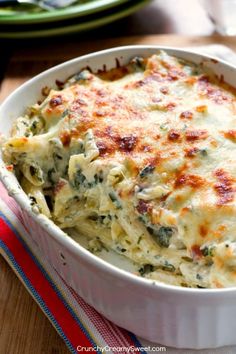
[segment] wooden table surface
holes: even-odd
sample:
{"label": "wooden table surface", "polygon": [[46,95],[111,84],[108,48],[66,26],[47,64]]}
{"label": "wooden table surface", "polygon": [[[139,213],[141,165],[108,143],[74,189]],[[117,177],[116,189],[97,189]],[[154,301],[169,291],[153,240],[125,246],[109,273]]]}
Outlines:
{"label": "wooden table surface", "polygon": [[[87,35],[84,37],[60,39],[32,42],[17,43],[9,42],[4,42],[5,51],[0,55],[0,101],[7,97],[15,88],[32,76],[52,66],[64,61],[86,53],[107,48],[121,45],[136,44],[154,44],[174,46],[189,46],[204,45],[214,43],[219,43],[227,45],[236,51],[236,39],[232,37],[206,36],[208,37],[196,36],[186,37],[181,35],[148,35],[144,33],[135,36],[117,37],[114,34],[114,39],[106,39],[103,30],[101,30],[99,40],[93,41],[93,36]],[[69,351],[60,337],[25,289],[2,257],[0,257],[0,354],[68,354]],[[212,33],[212,27],[205,21],[204,34]],[[132,30],[126,32],[132,34]]]}

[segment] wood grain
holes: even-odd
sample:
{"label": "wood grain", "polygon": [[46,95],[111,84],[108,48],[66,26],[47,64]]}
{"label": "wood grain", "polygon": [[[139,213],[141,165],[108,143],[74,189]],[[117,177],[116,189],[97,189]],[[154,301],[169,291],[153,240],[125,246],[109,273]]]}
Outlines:
{"label": "wood grain", "polygon": [[[35,303],[3,259],[0,256],[0,353],[7,354],[65,354],[69,352],[64,343],[39,308]],[[0,96],[0,101],[7,97],[15,88],[28,79],[38,73],[52,66],[69,59],[94,51],[116,46],[132,44],[155,44],[173,46],[192,46],[219,43],[227,45],[236,51],[236,43],[235,38],[230,37],[226,38],[217,36],[211,37],[182,37],[174,35],[149,35],[147,36],[141,36],[121,38],[89,42],[81,42],[80,44],[73,42],[63,43],[63,51],[60,45],[55,45],[51,51],[50,45],[38,46],[31,50],[21,49],[13,50],[1,85]]]}
{"label": "wood grain", "polygon": [[39,308],[3,258],[0,256],[0,313],[0,353],[3,354],[49,354],[68,354],[69,352],[65,344],[44,314]]}

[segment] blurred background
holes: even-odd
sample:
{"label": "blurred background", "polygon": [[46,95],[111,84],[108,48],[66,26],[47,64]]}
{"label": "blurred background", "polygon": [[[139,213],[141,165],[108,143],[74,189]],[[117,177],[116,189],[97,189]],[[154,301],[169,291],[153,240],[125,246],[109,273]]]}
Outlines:
{"label": "blurred background", "polygon": [[[97,38],[129,35],[154,34],[164,34],[173,33],[185,35],[210,35],[215,31],[215,27],[207,14],[211,12],[211,17],[214,17],[211,7],[215,8],[218,2],[224,2],[224,0],[138,0],[37,0],[0,0],[0,38],[11,39],[41,38],[52,37],[60,37],[66,35],[75,38]],[[39,5],[33,5],[22,3],[23,1],[30,2],[35,2]],[[55,8],[47,8],[48,4],[52,4]],[[46,5],[46,10],[41,8],[42,4]],[[233,0],[225,0],[227,4]],[[59,8],[55,6],[64,6],[65,7]],[[221,12],[220,8],[217,12]]]}

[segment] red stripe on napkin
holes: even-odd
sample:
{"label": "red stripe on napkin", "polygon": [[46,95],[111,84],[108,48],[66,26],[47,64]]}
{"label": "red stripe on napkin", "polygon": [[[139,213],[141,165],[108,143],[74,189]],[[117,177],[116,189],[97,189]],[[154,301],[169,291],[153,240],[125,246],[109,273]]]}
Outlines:
{"label": "red stripe on napkin", "polygon": [[25,274],[46,305],[61,327],[66,336],[74,347],[75,349],[79,344],[85,347],[94,347],[80,328],[78,324],[66,308],[62,301],[61,302],[51,285],[43,275],[39,268],[38,268],[29,254],[24,248],[20,241],[16,238],[14,233],[8,225],[0,217],[0,230],[1,238],[10,251],[14,256],[15,260],[22,269]]}

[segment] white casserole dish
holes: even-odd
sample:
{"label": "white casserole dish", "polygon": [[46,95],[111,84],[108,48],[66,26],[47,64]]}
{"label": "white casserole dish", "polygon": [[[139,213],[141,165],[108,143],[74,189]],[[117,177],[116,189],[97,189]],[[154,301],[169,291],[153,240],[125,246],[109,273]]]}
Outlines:
{"label": "white casserole dish", "polygon": [[[236,288],[220,289],[198,289],[182,288],[151,281],[137,276],[123,269],[127,267],[115,257],[111,264],[92,254],[68,236],[53,223],[43,215],[33,213],[29,200],[22,190],[14,176],[7,170],[1,160],[0,165],[0,176],[10,195],[14,197],[21,207],[24,221],[27,229],[31,230],[31,237],[57,271],[76,292],[99,312],[118,325],[148,340],[165,345],[183,348],[210,348],[236,344]],[[53,87],[56,79],[63,81],[71,75],[77,72],[82,68],[88,66],[95,71],[102,68],[105,63],[107,69],[115,67],[117,58],[121,64],[127,63],[129,59],[135,56],[148,56],[154,53],[159,49],[164,49],[170,54],[198,63],[202,63],[224,77],[225,81],[232,85],[236,82],[236,68],[220,61],[201,55],[178,49],[154,46],[131,46],[116,48],[84,56],[70,61],[48,70],[32,79],[20,87],[5,100],[0,109],[0,134],[8,135],[13,120],[22,114],[27,107],[40,99],[42,88],[46,86]]]}

